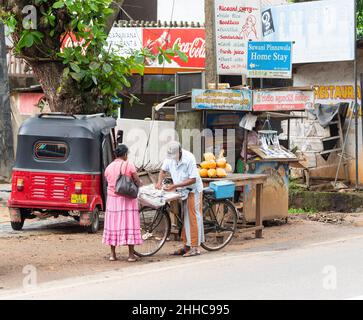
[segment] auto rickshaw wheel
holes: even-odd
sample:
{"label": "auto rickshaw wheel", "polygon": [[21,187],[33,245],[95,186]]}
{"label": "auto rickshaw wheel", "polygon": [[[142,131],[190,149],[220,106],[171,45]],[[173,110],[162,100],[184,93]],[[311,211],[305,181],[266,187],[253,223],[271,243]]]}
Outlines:
{"label": "auto rickshaw wheel", "polygon": [[14,231],[18,231],[22,230],[24,223],[25,219],[23,218],[22,217],[21,222],[11,222],[11,226]]}
{"label": "auto rickshaw wheel", "polygon": [[90,215],[91,220],[91,224],[88,228],[88,232],[93,234],[98,232],[100,224],[99,211],[100,210],[96,207]]}
{"label": "auto rickshaw wheel", "polygon": [[12,210],[16,210],[19,215],[20,213],[21,221],[15,221],[17,222],[11,221],[11,226],[14,231],[18,231],[22,230],[26,216],[27,215],[29,215],[29,210],[23,209],[14,209]]}

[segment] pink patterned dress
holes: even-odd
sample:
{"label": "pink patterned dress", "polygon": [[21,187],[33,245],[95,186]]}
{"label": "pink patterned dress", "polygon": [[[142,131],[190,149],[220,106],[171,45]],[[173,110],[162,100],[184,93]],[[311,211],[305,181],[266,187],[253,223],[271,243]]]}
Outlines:
{"label": "pink patterned dress", "polygon": [[105,177],[108,183],[107,198],[105,217],[103,239],[103,243],[107,245],[117,246],[128,245],[138,245],[142,244],[140,225],[140,218],[138,204],[138,200],[115,194],[115,185],[121,171],[122,174],[129,176],[136,172],[136,168],[132,163],[124,161],[120,159],[116,159],[105,169]]}

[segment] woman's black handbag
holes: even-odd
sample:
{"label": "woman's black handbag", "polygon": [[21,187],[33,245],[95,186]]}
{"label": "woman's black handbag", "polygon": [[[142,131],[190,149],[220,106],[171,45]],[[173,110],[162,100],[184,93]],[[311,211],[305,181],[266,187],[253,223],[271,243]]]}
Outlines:
{"label": "woman's black handbag", "polygon": [[[137,198],[138,196],[138,187],[133,180],[132,177],[127,176],[122,174],[122,164],[121,166],[120,173],[119,177],[116,182],[115,189],[115,194],[123,196],[127,196],[131,198]],[[125,171],[126,173],[127,171],[127,165]]]}

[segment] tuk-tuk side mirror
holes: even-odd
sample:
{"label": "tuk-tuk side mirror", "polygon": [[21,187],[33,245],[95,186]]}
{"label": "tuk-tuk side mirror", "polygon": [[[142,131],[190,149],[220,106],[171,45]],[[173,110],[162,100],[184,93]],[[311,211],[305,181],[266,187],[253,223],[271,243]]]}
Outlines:
{"label": "tuk-tuk side mirror", "polygon": [[118,130],[117,132],[117,136],[116,141],[117,139],[117,144],[121,144],[123,141],[123,132],[122,130]]}

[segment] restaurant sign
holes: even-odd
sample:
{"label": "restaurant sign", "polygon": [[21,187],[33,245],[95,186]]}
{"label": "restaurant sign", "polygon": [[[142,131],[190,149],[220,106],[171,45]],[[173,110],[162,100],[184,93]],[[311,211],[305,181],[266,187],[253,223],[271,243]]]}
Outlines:
{"label": "restaurant sign", "polygon": [[311,106],[314,101],[314,95],[313,91],[255,91],[253,94],[253,111],[303,111],[307,106]]}
{"label": "restaurant sign", "polygon": [[246,111],[252,111],[252,91],[247,89],[239,90],[215,90],[193,89],[192,94],[192,109],[221,110]]}

